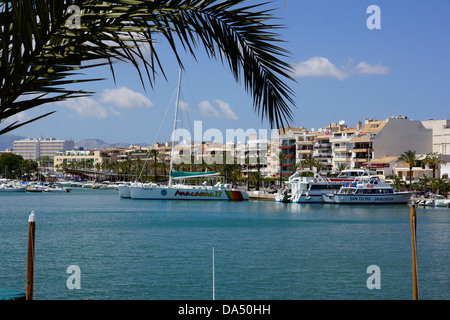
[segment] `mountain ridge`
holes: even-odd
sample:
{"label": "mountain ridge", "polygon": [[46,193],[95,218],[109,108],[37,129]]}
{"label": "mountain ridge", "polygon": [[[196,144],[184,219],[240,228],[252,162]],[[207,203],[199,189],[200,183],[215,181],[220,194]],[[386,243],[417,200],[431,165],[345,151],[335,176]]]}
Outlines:
{"label": "mountain ridge", "polygon": [[[112,148],[127,148],[131,145],[139,145],[143,147],[150,146],[150,144],[144,143],[130,143],[126,142],[110,143],[104,141],[100,139],[92,138],[88,138],[74,143],[75,147],[82,147],[86,150],[98,150]],[[6,133],[7,134],[0,135],[0,151],[8,149],[13,149],[13,145],[14,141],[18,140],[22,140],[27,138],[26,136],[22,136],[10,134]]]}
{"label": "mountain ridge", "polygon": [[131,145],[150,146],[149,144],[145,143],[130,143],[126,142],[110,143],[104,141],[100,139],[91,138],[87,138],[75,143],[75,147],[81,147],[85,149],[86,150],[99,150],[111,148],[127,148]]}

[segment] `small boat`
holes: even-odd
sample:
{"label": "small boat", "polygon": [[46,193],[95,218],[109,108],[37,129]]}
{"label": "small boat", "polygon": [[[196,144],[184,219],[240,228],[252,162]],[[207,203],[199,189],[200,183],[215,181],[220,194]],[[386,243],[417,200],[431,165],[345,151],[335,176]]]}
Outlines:
{"label": "small boat", "polygon": [[412,196],[413,192],[395,192],[391,185],[382,180],[377,177],[372,177],[367,181],[356,181],[340,188],[338,192],[334,196],[334,203],[341,204],[407,204]]}
{"label": "small boat", "polygon": [[44,191],[47,192],[70,192],[71,189],[63,186],[59,184],[51,184],[47,186],[45,186]]}
{"label": "small boat", "polygon": [[446,199],[444,196],[440,195],[432,195],[429,200],[429,205],[427,200],[426,206],[444,207],[448,207],[450,204],[450,199]]}
{"label": "small boat", "polygon": [[25,192],[26,190],[26,186],[16,184],[12,183],[4,183],[0,184],[0,192]]}
{"label": "small boat", "polygon": [[43,184],[39,183],[32,183],[28,185],[26,189],[27,192],[44,192],[46,188]]}

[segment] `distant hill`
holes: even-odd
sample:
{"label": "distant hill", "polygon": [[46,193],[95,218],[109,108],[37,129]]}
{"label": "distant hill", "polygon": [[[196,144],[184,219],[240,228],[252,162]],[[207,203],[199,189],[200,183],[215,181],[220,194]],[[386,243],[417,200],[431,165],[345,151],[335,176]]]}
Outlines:
{"label": "distant hill", "polygon": [[[120,142],[111,144],[99,139],[85,139],[75,143],[75,147],[82,147],[86,150],[99,150],[111,148],[128,148],[132,143]],[[136,145],[145,146],[149,146],[149,144],[143,143],[134,143]]]}
{"label": "distant hill", "polygon": [[[113,143],[111,144],[99,139],[85,139],[75,143],[75,147],[82,147],[86,150],[100,150],[110,148],[127,148],[133,144],[143,146],[149,146],[149,144],[143,143],[129,143],[125,142]],[[13,142],[16,140],[21,140],[27,138],[26,136],[21,136],[5,133],[7,134],[0,135],[0,152],[8,148],[13,150]]]}
{"label": "distant hill", "polygon": [[15,140],[19,140],[27,138],[24,136],[20,136],[7,133],[4,134],[0,135],[0,151],[2,151],[8,148],[12,149],[13,147],[13,143]]}

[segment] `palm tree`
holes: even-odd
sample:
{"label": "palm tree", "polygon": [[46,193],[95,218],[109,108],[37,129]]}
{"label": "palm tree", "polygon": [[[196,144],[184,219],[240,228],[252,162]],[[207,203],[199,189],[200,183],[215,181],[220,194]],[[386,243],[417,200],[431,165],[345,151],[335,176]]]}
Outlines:
{"label": "palm tree", "polygon": [[301,166],[304,170],[304,168],[309,168],[307,169],[312,170],[312,168],[316,166],[316,159],[312,158],[314,157],[309,156],[301,162]]}
{"label": "palm tree", "polygon": [[279,186],[281,189],[282,185],[282,166],[283,162],[287,159],[286,155],[282,152],[280,151],[278,154],[279,166],[280,174],[279,178],[280,180],[280,184]]}
{"label": "palm tree", "polygon": [[340,172],[347,169],[348,167],[346,163],[338,163],[336,167],[336,171],[339,172]]}
{"label": "palm tree", "polygon": [[438,154],[436,153],[428,153],[424,161],[429,167],[433,169],[433,178],[435,178],[435,171],[437,167],[441,164],[445,164],[446,163],[443,159],[439,158]]}
{"label": "palm tree", "polygon": [[159,165],[158,164],[159,153],[156,149],[152,149],[150,152],[150,156],[153,157],[153,162],[152,166],[154,170],[154,182],[157,182],[157,169]]}
{"label": "palm tree", "polygon": [[[103,80],[99,78],[87,78],[78,72],[105,65],[109,67],[115,79],[113,61],[129,62],[136,68],[143,86],[145,77],[152,87],[158,73],[166,77],[157,52],[155,39],[167,41],[181,68],[183,66],[178,49],[182,48],[195,58],[195,49],[202,46],[209,56],[227,64],[236,81],[243,81],[245,88],[252,93],[254,108],[263,119],[267,118],[271,126],[281,127],[292,120],[293,93],[287,83],[294,80],[291,65],[283,60],[290,53],[280,46],[281,41],[275,31],[282,26],[269,22],[273,13],[264,3],[245,5],[246,0],[124,0],[108,1],[42,0],[38,1],[20,0],[0,1],[0,123],[16,114],[47,103],[88,95],[93,92],[65,88],[69,84]],[[0,130],[0,134],[7,132],[53,113],[54,110],[22,123],[14,122]],[[143,45],[148,47],[150,54],[144,54]]]}
{"label": "palm tree", "polygon": [[405,162],[409,167],[409,185],[411,185],[412,177],[412,169],[416,164],[419,159],[418,158],[416,155],[416,151],[413,151],[409,150],[405,152],[398,157],[397,162]]}
{"label": "palm tree", "polygon": [[397,190],[399,190],[403,189],[404,185],[404,181],[397,175],[396,174],[393,178],[393,182],[394,188]]}
{"label": "palm tree", "polygon": [[438,187],[441,195],[442,194],[446,199],[448,194],[448,193],[450,190],[450,182],[446,179],[441,178],[437,180],[438,182]]}

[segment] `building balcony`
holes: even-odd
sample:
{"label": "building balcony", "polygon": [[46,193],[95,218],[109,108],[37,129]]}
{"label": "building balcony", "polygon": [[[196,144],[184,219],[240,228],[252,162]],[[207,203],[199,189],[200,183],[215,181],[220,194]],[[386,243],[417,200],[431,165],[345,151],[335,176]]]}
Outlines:
{"label": "building balcony", "polygon": [[332,159],[336,162],[347,162],[351,161],[351,157],[335,157]]}
{"label": "building balcony", "polygon": [[337,147],[333,149],[335,153],[336,152],[350,152],[351,150],[351,148],[349,147]]}
{"label": "building balcony", "polygon": [[330,148],[331,146],[331,144],[329,143],[315,143],[314,146],[314,148]]}
{"label": "building balcony", "polygon": [[313,150],[299,150],[301,154],[313,154]]}
{"label": "building balcony", "polygon": [[369,150],[369,148],[359,148],[351,150],[356,153],[366,152],[366,154]]}
{"label": "building balcony", "polygon": [[299,145],[313,145],[314,143],[314,141],[310,141],[305,140],[301,141],[297,141],[296,144]]}

